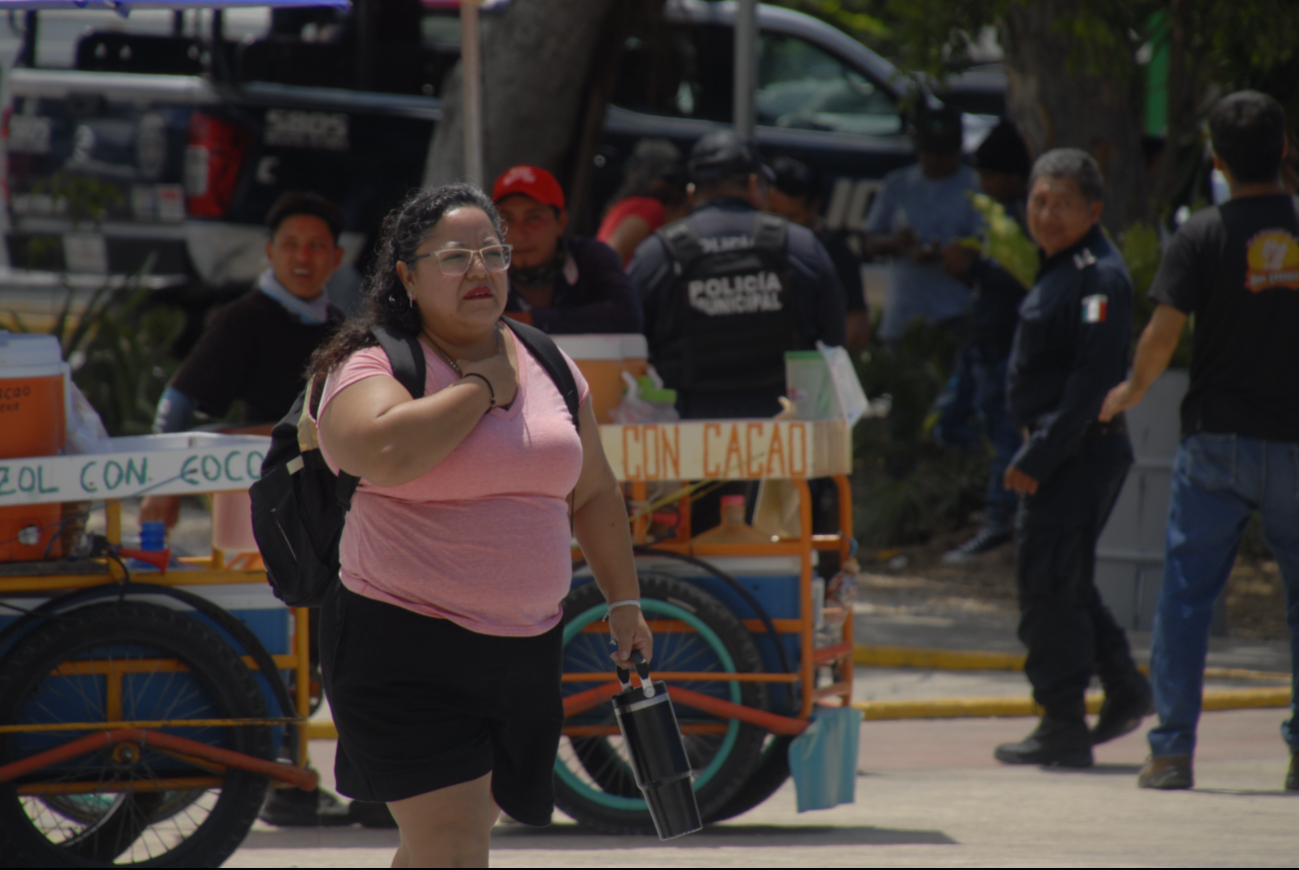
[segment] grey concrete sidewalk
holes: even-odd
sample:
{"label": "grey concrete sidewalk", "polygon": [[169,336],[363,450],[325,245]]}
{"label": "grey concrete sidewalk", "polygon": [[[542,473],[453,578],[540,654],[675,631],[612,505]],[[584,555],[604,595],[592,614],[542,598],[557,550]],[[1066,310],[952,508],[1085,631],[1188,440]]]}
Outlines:
{"label": "grey concrete sidewalk", "polygon": [[[1097,749],[1097,768],[1072,772],[1003,767],[990,758],[995,743],[1019,738],[1034,725],[1031,719],[1003,719],[870,722],[863,724],[856,804],[798,815],[791,784],[749,814],[665,845],[651,838],[606,836],[576,828],[558,814],[551,829],[497,826],[492,865],[506,867],[708,866],[713,867],[820,866],[1240,866],[1294,866],[1297,854],[1295,820],[1299,796],[1281,791],[1287,757],[1277,731],[1285,710],[1248,710],[1205,714],[1202,724],[1196,790],[1177,793],[1156,793],[1135,789],[1135,772],[1147,752],[1141,731]],[[259,824],[227,867],[387,867],[397,843],[396,832],[359,829],[279,830]],[[333,744],[317,740],[312,753],[329,783]]]}

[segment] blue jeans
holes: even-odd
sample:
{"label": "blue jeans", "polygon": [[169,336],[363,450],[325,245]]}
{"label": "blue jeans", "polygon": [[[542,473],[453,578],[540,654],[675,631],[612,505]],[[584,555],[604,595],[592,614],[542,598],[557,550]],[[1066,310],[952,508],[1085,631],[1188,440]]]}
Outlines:
{"label": "blue jeans", "polygon": [[[1299,677],[1299,443],[1271,442],[1229,434],[1204,433],[1186,438],[1180,446],[1173,473],[1172,494],[1166,536],[1166,560],[1153,631],[1151,675],[1160,724],[1148,734],[1153,757],[1194,754],[1203,678],[1213,604],[1228,580],[1247,521],[1254,511],[1261,511],[1266,541],[1277,561],[1285,584],[1293,670]],[[1282,725],[1282,735],[1292,751],[1299,751],[1299,709],[1294,705],[1299,686],[1292,686],[1292,718]]]}
{"label": "blue jeans", "polygon": [[942,446],[965,448],[981,447],[985,433],[993,451],[987,495],[986,524],[1009,528],[1018,506],[1017,495],[1002,486],[1005,470],[1022,444],[1021,434],[1010,420],[1007,408],[1006,387],[1007,355],[1000,350],[976,344],[964,348],[958,355],[955,370],[933,405],[939,416],[933,430],[934,439]]}

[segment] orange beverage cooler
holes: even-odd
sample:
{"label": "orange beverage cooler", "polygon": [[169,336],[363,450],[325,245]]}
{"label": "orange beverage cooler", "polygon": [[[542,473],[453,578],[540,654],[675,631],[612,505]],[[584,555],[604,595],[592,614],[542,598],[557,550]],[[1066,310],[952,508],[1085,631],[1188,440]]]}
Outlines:
{"label": "orange beverage cooler", "polygon": [[[0,460],[57,454],[65,441],[66,409],[65,383],[66,371],[58,341],[54,336],[0,332]],[[62,507],[58,502],[0,508],[0,562],[37,560],[62,556],[59,538]],[[0,487],[19,489],[36,485],[20,476],[14,480],[0,479]]]}
{"label": "orange beverage cooler", "polygon": [[614,423],[611,413],[621,402],[625,386],[620,374],[625,370],[636,376],[645,374],[648,367],[648,348],[646,338],[639,334],[578,334],[552,336],[558,346],[574,360],[590,387],[593,408],[598,423]]}

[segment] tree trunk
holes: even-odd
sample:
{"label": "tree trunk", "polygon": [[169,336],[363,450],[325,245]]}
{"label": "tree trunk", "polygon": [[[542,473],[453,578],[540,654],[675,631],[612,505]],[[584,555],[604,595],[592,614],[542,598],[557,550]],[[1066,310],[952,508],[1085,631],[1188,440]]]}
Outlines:
{"label": "tree trunk", "polygon": [[1035,0],[1029,3],[1012,3],[1004,19],[1002,41],[1006,51],[1008,81],[1007,110],[1036,156],[1054,148],[1076,147],[1095,156],[1106,179],[1106,198],[1103,223],[1114,237],[1133,222],[1149,217],[1149,187],[1141,144],[1140,101],[1131,82],[1118,77],[1101,78],[1088,73],[1076,62],[1071,62],[1071,39],[1056,26],[1077,14],[1083,0]]}
{"label": "tree trunk", "polygon": [[[573,178],[573,161],[584,149],[580,140],[593,128],[597,136],[609,90],[606,82],[592,82],[593,66],[607,68],[610,51],[598,51],[625,16],[621,8],[632,0],[576,3],[571,0],[529,0],[511,3],[502,13],[484,16],[482,24],[484,156],[485,184],[489,190],[493,179],[512,165],[526,162],[554,172],[573,202],[585,192],[567,189]],[[443,116],[434,136],[424,182],[427,187],[464,179],[464,144],[461,65],[457,64],[443,87]],[[617,51],[612,60],[616,72]],[[600,117],[592,123],[593,111]]]}

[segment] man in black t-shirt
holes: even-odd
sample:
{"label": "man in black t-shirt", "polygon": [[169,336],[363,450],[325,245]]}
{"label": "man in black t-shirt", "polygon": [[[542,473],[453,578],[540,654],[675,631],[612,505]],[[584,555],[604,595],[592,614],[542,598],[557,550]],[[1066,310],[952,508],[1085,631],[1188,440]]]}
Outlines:
{"label": "man in black t-shirt", "polygon": [[[1231,201],[1194,214],[1171,239],[1149,294],[1159,303],[1141,338],[1130,379],[1111,390],[1101,411],[1102,420],[1137,404],[1169,362],[1189,316],[1195,316],[1190,387],[1182,406],[1182,441],[1174,468],[1165,567],[1154,627],[1151,673],[1160,725],[1150,732],[1151,758],[1138,777],[1141,787],[1164,789],[1190,788],[1212,605],[1227,581],[1246,522],[1253,511],[1261,511],[1265,535],[1286,585],[1294,671],[1299,672],[1299,199],[1285,194],[1278,177],[1286,146],[1284,113],[1278,102],[1262,94],[1244,90],[1221,99],[1208,116],[1216,167],[1227,176]],[[1285,788],[1299,791],[1299,712],[1292,692],[1292,717],[1281,728],[1293,756]]]}

